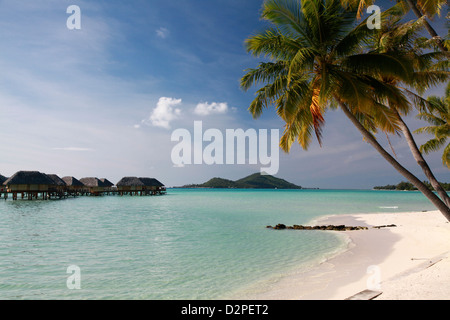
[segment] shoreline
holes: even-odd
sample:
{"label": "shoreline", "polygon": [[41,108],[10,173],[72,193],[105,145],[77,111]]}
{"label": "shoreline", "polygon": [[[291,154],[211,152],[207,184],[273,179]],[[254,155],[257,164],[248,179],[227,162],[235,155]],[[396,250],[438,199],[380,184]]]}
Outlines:
{"label": "shoreline", "polygon": [[[421,212],[354,214],[336,215],[320,217],[314,224],[334,225],[367,226],[370,230],[342,231],[322,231],[343,234],[349,241],[346,249],[310,270],[286,276],[271,286],[270,290],[247,295],[245,299],[256,300],[345,300],[367,289],[381,293],[375,300],[446,300],[450,299],[450,224],[439,211]],[[395,224],[397,227],[376,229],[370,227]]]}

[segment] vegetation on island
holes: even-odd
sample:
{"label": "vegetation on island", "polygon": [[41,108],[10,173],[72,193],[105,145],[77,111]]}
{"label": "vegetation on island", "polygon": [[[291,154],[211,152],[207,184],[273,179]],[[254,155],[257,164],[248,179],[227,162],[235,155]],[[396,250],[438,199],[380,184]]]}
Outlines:
{"label": "vegetation on island", "polygon": [[256,173],[251,175],[235,181],[230,180],[221,178],[214,178],[202,184],[196,184],[186,185],[182,188],[230,188],[253,189],[302,189],[302,187],[289,182],[283,179],[277,178],[273,176],[269,175],[263,175],[259,173]]}
{"label": "vegetation on island", "polygon": [[[251,103],[248,110],[257,119],[267,107],[275,107],[278,115],[286,124],[279,144],[285,152],[289,152],[293,143],[298,142],[305,151],[315,137],[321,146],[326,110],[341,110],[371,146],[410,183],[424,194],[450,222],[450,198],[431,170],[418,147],[403,117],[414,111],[423,112],[432,108],[430,101],[422,97],[427,89],[448,82],[449,41],[434,35],[435,31],[428,22],[429,18],[441,11],[446,4],[444,0],[418,1],[398,1],[379,15],[379,26],[374,28],[372,15],[363,20],[361,12],[376,1],[348,0],[266,0],[261,11],[261,18],[271,24],[266,29],[248,38],[245,43],[249,53],[256,57],[263,57],[264,61],[255,68],[247,69],[241,80],[241,86],[245,91],[257,85],[256,98]],[[432,186],[432,190],[397,160],[376,138],[377,133],[403,136],[409,147],[416,162]],[[410,9],[418,19],[404,21]],[[424,30],[429,32],[431,39],[422,36]]]}
{"label": "vegetation on island", "polygon": [[[412,191],[417,191],[418,189],[412,184],[408,182],[403,181],[395,185],[376,186],[372,189],[379,190],[393,190]],[[450,191],[450,183],[444,183],[440,182],[441,186],[447,191]],[[427,181],[422,182],[431,190],[433,190],[433,189],[432,185]]]}

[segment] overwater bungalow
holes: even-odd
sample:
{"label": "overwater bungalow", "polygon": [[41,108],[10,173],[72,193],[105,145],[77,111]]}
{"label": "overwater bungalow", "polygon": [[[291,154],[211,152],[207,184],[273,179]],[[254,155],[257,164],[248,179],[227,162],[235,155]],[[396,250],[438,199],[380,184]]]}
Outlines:
{"label": "overwater bungalow", "polygon": [[166,193],[166,189],[164,185],[161,182],[154,178],[140,177],[142,178],[138,178],[144,183],[144,191],[153,195]]}
{"label": "overwater bungalow", "polygon": [[92,195],[97,195],[95,196],[101,195],[105,192],[107,191],[108,185],[103,182],[99,179],[95,177],[87,177],[85,178],[81,178],[79,181],[84,184],[85,188],[84,188],[86,192]]}
{"label": "overwater bungalow", "polygon": [[71,176],[67,176],[62,178],[62,179],[66,184],[66,189],[69,195],[74,195],[72,196],[78,195],[83,193],[86,186],[81,182],[77,179]]}
{"label": "overwater bungalow", "polygon": [[65,181],[55,174],[47,174],[47,175],[54,183],[54,185],[49,187],[49,192],[57,194],[60,198],[66,195],[67,187]]}
{"label": "overwater bungalow", "polygon": [[105,192],[109,193],[115,191],[114,184],[112,182],[105,178],[100,178],[102,179],[98,179],[104,184]]}
{"label": "overwater bungalow", "polygon": [[11,177],[4,182],[7,192],[12,193],[13,195],[13,200],[17,200],[17,195],[20,193],[23,199],[26,195],[30,199],[37,199],[39,194],[41,194],[43,199],[48,199],[49,191],[55,185],[54,181],[45,174],[37,171],[19,171]]}
{"label": "overwater bungalow", "polygon": [[3,183],[9,178],[2,176],[4,175],[0,175],[0,197],[5,191],[6,193],[6,186],[3,185]]}
{"label": "overwater bungalow", "polygon": [[119,195],[129,194],[131,195],[136,194],[134,195],[141,194],[142,196],[142,192],[145,186],[145,184],[137,177],[123,177],[116,185]]}
{"label": "overwater bungalow", "polygon": [[119,195],[129,194],[132,195],[150,195],[163,194],[166,190],[163,184],[156,179],[152,178],[143,177],[137,178],[139,177],[124,177],[116,184]]}

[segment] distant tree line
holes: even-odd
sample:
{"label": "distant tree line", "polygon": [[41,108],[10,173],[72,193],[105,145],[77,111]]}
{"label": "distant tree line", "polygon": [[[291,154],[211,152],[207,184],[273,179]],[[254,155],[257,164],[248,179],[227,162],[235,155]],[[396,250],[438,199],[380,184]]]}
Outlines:
{"label": "distant tree line", "polygon": [[[372,189],[379,190],[402,190],[411,191],[418,190],[414,185],[408,182],[403,181],[395,185],[377,186]],[[449,191],[450,191],[450,183],[440,183],[444,189],[444,190]],[[433,190],[433,188],[429,182],[427,181],[423,181],[424,184],[431,190]]]}

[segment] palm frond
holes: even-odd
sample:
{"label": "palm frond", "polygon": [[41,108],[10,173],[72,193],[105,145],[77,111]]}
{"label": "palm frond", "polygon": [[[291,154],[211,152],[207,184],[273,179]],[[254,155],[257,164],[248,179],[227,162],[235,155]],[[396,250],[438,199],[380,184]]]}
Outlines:
{"label": "palm frond", "polygon": [[[367,47],[369,44],[371,39],[375,34],[376,31],[369,29],[367,23],[369,18],[367,18],[351,29],[337,44],[334,49],[335,52],[338,57],[346,56],[350,54],[354,54],[358,49],[363,49],[363,46]],[[409,10],[409,7],[407,11],[401,1],[395,5],[381,13],[381,24],[384,25],[390,20],[403,17]],[[342,0],[341,2],[349,4],[351,8],[355,8],[356,3],[358,8],[366,8],[366,3],[370,3],[373,1],[349,0]],[[353,2],[353,5],[350,3]]]}
{"label": "palm frond", "polygon": [[304,150],[307,150],[312,140],[313,126],[313,121],[310,112],[306,109],[300,109],[297,113],[295,120],[285,125],[285,129],[283,134],[280,140],[280,148],[285,152],[289,152],[294,142],[297,141]]}
{"label": "palm frond", "polygon": [[390,76],[404,80],[409,80],[412,75],[414,70],[408,60],[397,55],[378,53],[365,53],[363,54],[352,55],[342,59],[342,66],[347,69],[355,72],[377,76],[379,77],[384,76]]}
{"label": "palm frond", "polygon": [[296,42],[292,40],[292,38],[288,37],[275,28],[268,28],[268,29],[253,36],[245,40],[244,44],[248,52],[255,56],[263,56],[268,57],[275,60],[287,60],[293,57],[297,51],[301,46]]}
{"label": "palm frond", "polygon": [[254,85],[262,83],[266,83],[274,81],[281,76],[287,75],[287,65],[286,61],[282,60],[274,63],[272,62],[260,63],[257,69],[249,69],[243,70],[247,73],[241,78],[240,84],[241,88],[246,91],[250,89]]}
{"label": "palm frond", "polygon": [[300,34],[306,37],[305,27],[300,1],[278,0],[269,0],[264,2],[263,7],[261,18],[269,21],[274,24],[278,26],[283,33],[291,36]]}
{"label": "palm frond", "polygon": [[431,18],[436,15],[436,14],[440,16],[441,11],[443,7],[447,4],[447,0],[416,0],[416,5],[420,10],[422,12]]}
{"label": "palm frond", "polygon": [[313,93],[311,101],[310,109],[313,120],[313,123],[316,136],[318,141],[321,146],[322,143],[322,128],[324,124],[325,120],[324,121],[323,112],[320,103],[320,84],[314,84],[313,87]]}
{"label": "palm frond", "polygon": [[279,98],[284,94],[287,82],[286,77],[279,77],[274,81],[266,85],[259,89],[256,93],[256,97],[250,105],[249,110],[254,118],[258,118],[262,113],[263,109],[267,108],[278,101]]}
{"label": "palm frond", "polygon": [[406,88],[400,87],[399,87],[407,97],[412,103],[419,111],[420,112],[427,112],[431,106],[431,105],[430,101],[426,99],[414,92]]}
{"label": "palm frond", "polygon": [[429,123],[434,127],[444,125],[445,123],[446,122],[442,119],[441,119],[430,113],[426,113],[424,112],[418,114],[417,117],[418,118],[425,121]]}
{"label": "palm frond", "polygon": [[446,139],[436,139],[436,138],[428,141],[423,145],[420,147],[420,151],[423,153],[428,154],[432,152],[436,152],[437,151],[445,145],[446,141]]}
{"label": "palm frond", "polygon": [[298,113],[303,110],[308,110],[311,103],[312,93],[310,85],[310,81],[307,79],[300,78],[291,83],[291,87],[285,91],[281,99],[277,100],[276,106],[277,114],[287,123],[293,122]]}
{"label": "palm frond", "polygon": [[447,81],[450,76],[450,72],[446,71],[436,71],[431,70],[427,71],[414,72],[411,79],[410,85],[414,87],[421,95],[427,90],[440,84]]}
{"label": "palm frond", "polygon": [[449,168],[450,170],[450,143],[444,148],[443,152],[442,159],[443,164]]}

